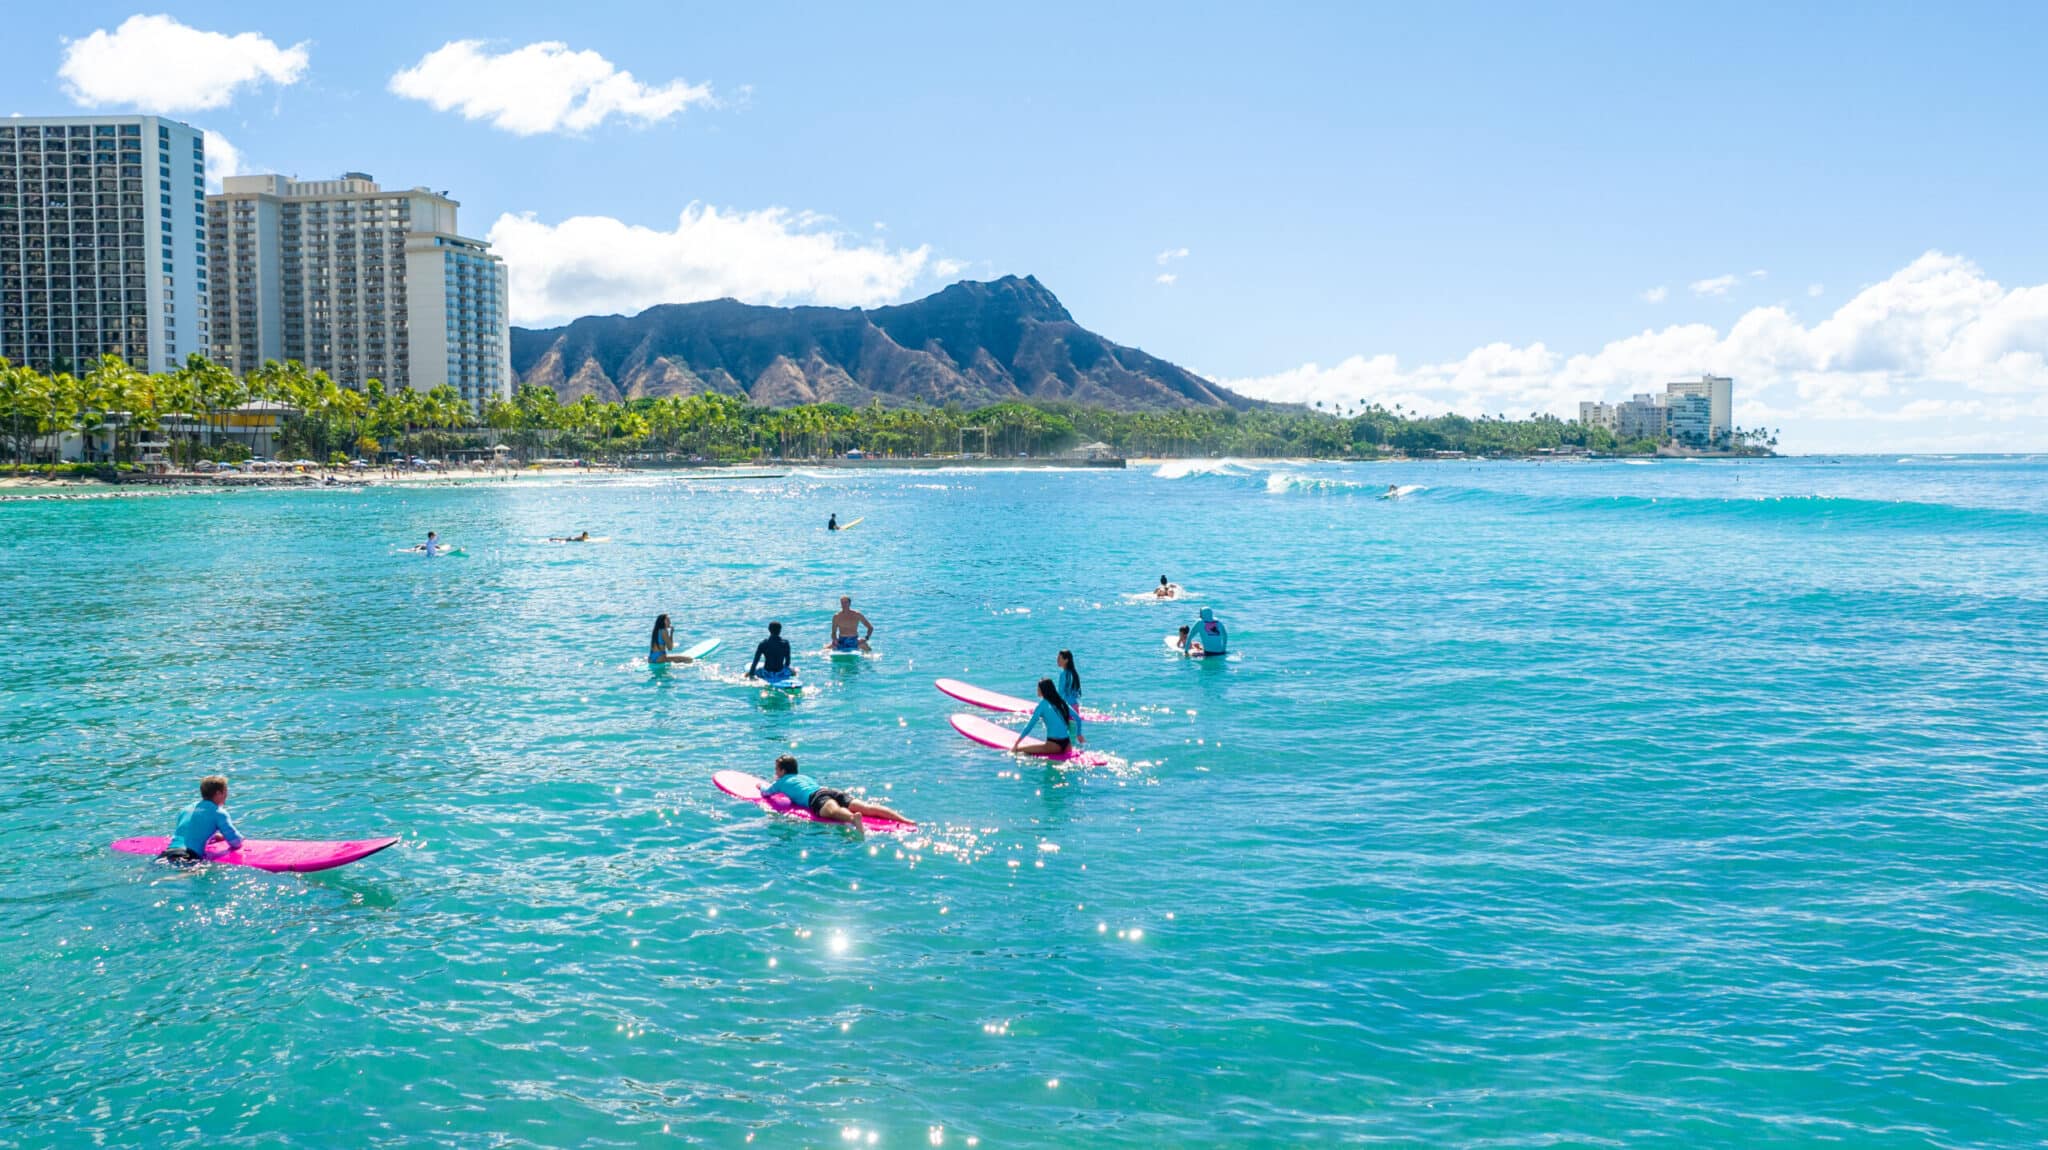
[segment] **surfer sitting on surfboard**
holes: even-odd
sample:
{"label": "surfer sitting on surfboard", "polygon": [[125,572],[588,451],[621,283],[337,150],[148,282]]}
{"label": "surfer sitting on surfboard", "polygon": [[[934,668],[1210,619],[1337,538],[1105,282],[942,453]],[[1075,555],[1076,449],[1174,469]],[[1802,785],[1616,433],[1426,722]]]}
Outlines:
{"label": "surfer sitting on surfboard", "polygon": [[799,772],[798,760],[793,755],[783,754],[776,759],[776,780],[761,791],[764,798],[781,794],[794,807],[806,810],[818,820],[846,824],[863,829],[862,816],[907,824],[911,820],[888,807],[854,798],[844,791],[825,787],[815,779]]}
{"label": "surfer sitting on surfboard", "polygon": [[1166,575],[1162,575],[1158,586],[1153,592],[1154,597],[1162,599],[1169,599],[1177,597],[1179,593],[1178,585],[1171,583]]}
{"label": "surfer sitting on surfboard", "polygon": [[670,616],[664,613],[655,620],[651,636],[648,657],[649,663],[689,663],[693,661],[690,656],[673,653],[674,639]]}
{"label": "surfer sitting on surfboard", "polygon": [[[1085,744],[1078,715],[1061,696],[1053,679],[1041,679],[1038,684],[1039,702],[1011,748],[1013,752],[1038,755],[1063,755],[1069,752],[1076,741]],[[1045,730],[1045,738],[1027,747],[1025,742],[1033,730],[1041,727]]]}
{"label": "surfer sitting on surfboard", "polygon": [[[840,610],[831,618],[832,636],[831,649],[839,651],[870,651],[869,642],[874,631],[873,623],[864,615],[852,608],[850,596],[842,596],[840,600]],[[859,629],[863,626],[867,627],[866,635],[862,636]]]}
{"label": "surfer sitting on surfboard", "polygon": [[768,625],[768,637],[758,644],[750,667],[746,674],[746,678],[758,678],[770,683],[777,683],[788,679],[794,674],[791,665],[791,647],[788,641],[781,637],[782,624],[771,621]]}
{"label": "surfer sitting on surfboard", "polygon": [[1227,632],[1221,622],[1214,617],[1213,610],[1205,607],[1200,610],[1198,623],[1191,628],[1182,627],[1179,646],[1182,651],[1189,654],[1222,655],[1227,651]]}
{"label": "surfer sitting on surfboard", "polygon": [[217,833],[225,839],[230,849],[239,849],[244,841],[225,809],[228,795],[228,782],[225,777],[215,775],[203,778],[199,785],[200,798],[194,802],[180,815],[174,834],[160,857],[173,862],[190,862],[205,861],[207,844]]}
{"label": "surfer sitting on surfboard", "polygon": [[836,513],[833,513],[828,519],[828,531],[836,531],[840,529],[836,518]]}

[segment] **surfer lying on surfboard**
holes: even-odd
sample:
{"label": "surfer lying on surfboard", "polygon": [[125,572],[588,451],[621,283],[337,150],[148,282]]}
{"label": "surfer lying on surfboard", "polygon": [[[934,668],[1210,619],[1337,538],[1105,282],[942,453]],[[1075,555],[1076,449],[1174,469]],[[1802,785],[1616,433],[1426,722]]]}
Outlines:
{"label": "surfer lying on surfboard", "polygon": [[[852,608],[850,596],[841,596],[840,609],[831,620],[832,636],[830,648],[837,651],[870,650],[869,642],[874,632],[873,624],[864,614]],[[862,635],[859,629],[864,626],[867,634]]]}
{"label": "surfer lying on surfboard", "polygon": [[800,773],[797,759],[793,755],[783,754],[776,759],[776,780],[761,791],[764,798],[782,795],[794,807],[805,810],[819,820],[849,825],[864,830],[863,817],[906,823],[913,821],[888,807],[854,798],[845,791],[825,787],[811,776]]}
{"label": "surfer lying on surfboard", "polygon": [[1177,584],[1170,582],[1167,576],[1162,575],[1158,586],[1152,593],[1155,598],[1164,599],[1170,599],[1178,597],[1180,590]]}
{"label": "surfer lying on surfboard", "polygon": [[547,542],[554,543],[577,543],[594,541],[588,530],[584,530],[580,534],[572,536],[550,537]]}
{"label": "surfer lying on surfboard", "polygon": [[215,775],[203,778],[199,785],[200,798],[185,809],[178,819],[175,832],[161,857],[173,862],[199,862],[206,860],[206,846],[217,833],[224,838],[230,849],[239,849],[244,841],[227,812],[228,782],[225,777]]}
{"label": "surfer lying on surfboard", "polygon": [[[1082,720],[1062,696],[1053,679],[1041,679],[1037,687],[1039,702],[1010,749],[1016,753],[1039,755],[1065,755],[1077,742],[1085,745],[1086,740],[1081,731]],[[1043,727],[1045,738],[1026,743],[1033,730]]]}
{"label": "surfer lying on surfboard", "polygon": [[781,637],[782,626],[780,622],[769,622],[768,627],[768,637],[758,644],[745,678],[757,678],[772,684],[789,680],[793,675],[791,664],[791,647],[788,641]]}

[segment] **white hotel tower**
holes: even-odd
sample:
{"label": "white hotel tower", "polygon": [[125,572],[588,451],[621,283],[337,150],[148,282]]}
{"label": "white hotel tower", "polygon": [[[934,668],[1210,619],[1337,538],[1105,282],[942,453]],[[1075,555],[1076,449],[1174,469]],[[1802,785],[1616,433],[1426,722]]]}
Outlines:
{"label": "white hotel tower", "polygon": [[150,115],[0,118],[0,357],[46,370],[59,367],[85,372],[101,354],[117,354],[139,369],[161,371],[177,368],[187,354],[208,350],[203,136],[189,125]]}
{"label": "white hotel tower", "polygon": [[222,193],[206,198],[212,251],[212,358],[242,374],[269,360],[293,360],[327,372],[341,385],[360,389],[369,379],[425,392],[446,382],[473,406],[487,397],[509,398],[511,387],[506,273],[486,244],[457,234],[457,202],[422,187],[387,193],[366,174],[351,172],[335,180],[297,181],[277,174],[227,178]]}

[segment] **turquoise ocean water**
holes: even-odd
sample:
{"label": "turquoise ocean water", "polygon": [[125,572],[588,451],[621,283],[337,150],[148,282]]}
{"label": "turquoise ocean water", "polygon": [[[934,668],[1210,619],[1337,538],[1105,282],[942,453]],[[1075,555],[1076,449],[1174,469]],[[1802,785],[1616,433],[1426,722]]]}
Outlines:
{"label": "turquoise ocean water", "polygon": [[[254,493],[0,506],[0,988],[0,1144],[623,1146],[1687,1145],[2034,1146],[2048,1138],[2048,464],[2030,458],[1725,463],[1147,466],[1125,472],[807,473],[740,483],[653,477],[456,489]],[[112,838],[167,831],[201,773],[222,769],[245,834],[293,838],[404,836],[382,856],[316,876],[173,869],[106,850]],[[1072,646],[1111,766],[1067,772],[1013,760],[953,735],[935,676],[1024,693]],[[714,769],[766,772],[785,749],[831,785],[863,787],[924,821],[921,834],[869,839],[769,816],[710,787]],[[769,617],[790,626],[812,687],[794,703],[726,681]],[[1169,658],[1160,638],[1204,603],[1232,625],[1238,657],[1197,664]],[[877,621],[876,659],[834,666],[816,654],[841,591]],[[720,667],[650,670],[641,660],[654,614],[673,613],[680,644],[723,635]],[[470,553],[464,560],[393,555],[432,528]],[[1163,572],[1194,592],[1188,606],[1134,601]],[[584,527],[615,541],[576,549],[535,540]],[[1399,503],[1373,499],[1389,483],[1426,485]]]}

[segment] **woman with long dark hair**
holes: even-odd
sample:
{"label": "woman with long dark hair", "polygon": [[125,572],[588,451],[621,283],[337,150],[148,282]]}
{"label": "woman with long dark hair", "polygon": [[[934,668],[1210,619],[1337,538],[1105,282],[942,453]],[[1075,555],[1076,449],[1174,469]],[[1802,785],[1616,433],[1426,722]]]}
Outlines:
{"label": "woman with long dark hair", "polygon": [[648,659],[649,663],[665,663],[671,661],[674,642],[673,633],[669,615],[664,613],[655,620],[650,640]]}
{"label": "woman with long dark hair", "polygon": [[1078,727],[1081,705],[1082,684],[1073,653],[1070,649],[1061,649],[1057,656],[1058,673],[1055,681],[1058,694],[1067,705]]}
{"label": "woman with long dark hair", "polygon": [[[1025,727],[1020,731],[1012,749],[1016,753],[1036,755],[1065,755],[1071,751],[1076,734],[1077,721],[1073,710],[1060,695],[1056,685],[1052,679],[1041,679],[1037,687],[1039,701]],[[1032,741],[1030,746],[1025,745],[1032,732],[1042,727],[1045,733],[1044,739]]]}

